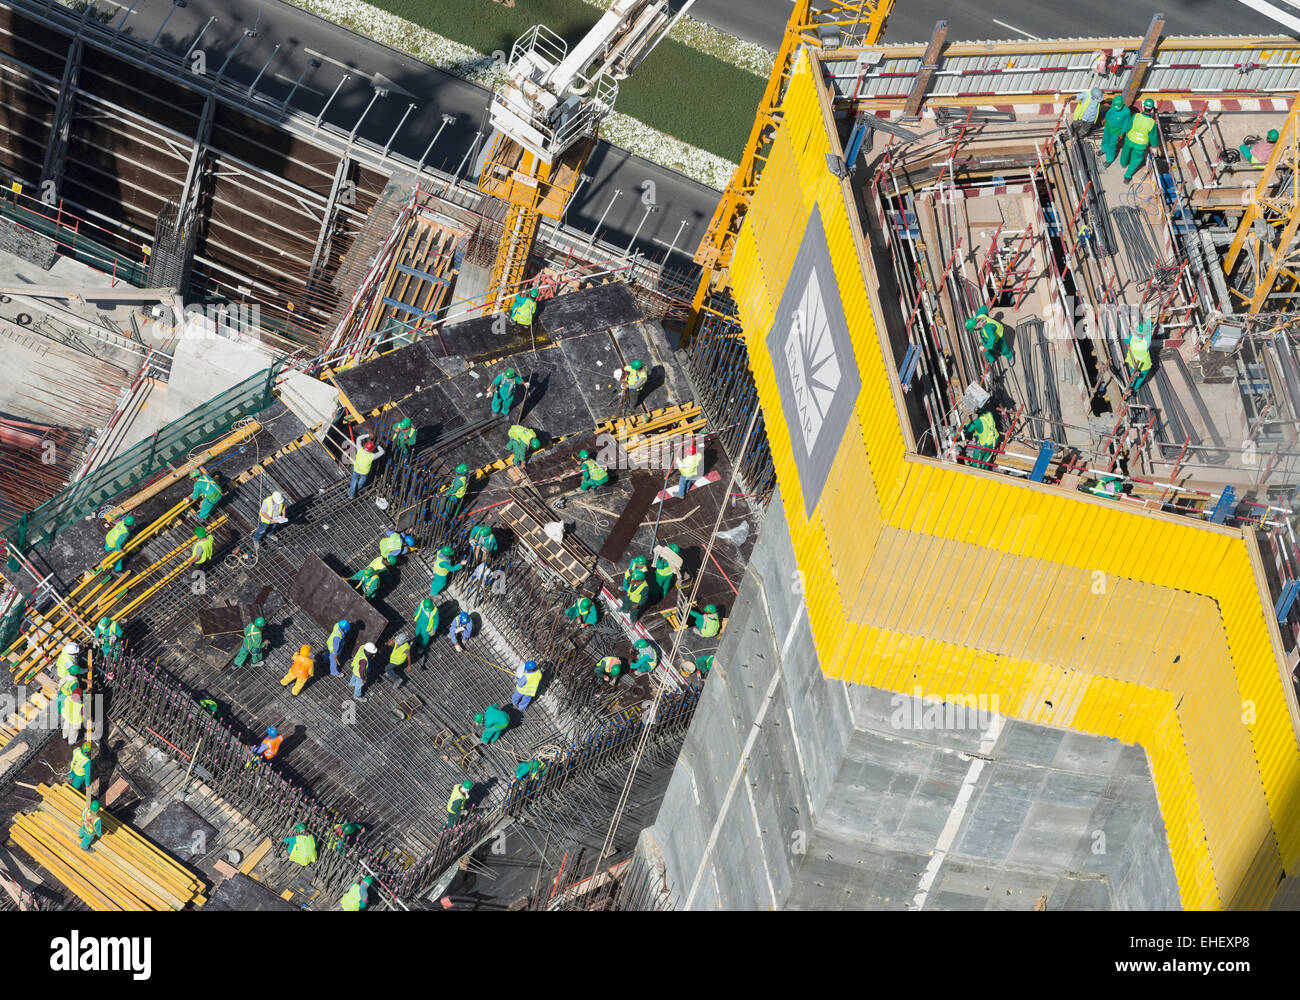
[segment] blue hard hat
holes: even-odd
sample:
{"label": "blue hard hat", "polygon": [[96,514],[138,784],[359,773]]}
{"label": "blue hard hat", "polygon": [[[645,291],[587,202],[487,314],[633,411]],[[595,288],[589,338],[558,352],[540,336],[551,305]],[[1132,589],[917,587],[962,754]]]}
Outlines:
{"label": "blue hard hat", "polygon": [[350,629],[350,624],[348,620],[344,619],[339,619],[338,626],[342,631],[346,631]]}
{"label": "blue hard hat", "polygon": [[414,543],[414,537],[409,535],[404,535],[403,538],[406,544],[410,545]]}
{"label": "blue hard hat", "polygon": [[529,660],[524,665],[526,671],[532,671],[537,669],[537,665],[535,661]]}
{"label": "blue hard hat", "polygon": [[277,731],[275,727],[270,727],[268,726],[266,730],[266,735],[271,738],[275,738],[277,735]]}
{"label": "blue hard hat", "polygon": [[458,621],[463,623],[470,621],[470,616],[467,612],[461,611],[458,615]]}

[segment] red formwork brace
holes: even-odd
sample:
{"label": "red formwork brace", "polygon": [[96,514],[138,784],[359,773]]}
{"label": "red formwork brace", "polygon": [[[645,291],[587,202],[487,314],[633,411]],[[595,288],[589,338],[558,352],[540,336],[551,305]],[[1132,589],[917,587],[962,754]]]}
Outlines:
{"label": "red formwork brace", "polygon": [[930,286],[927,278],[922,275],[915,303],[909,315],[905,325],[905,335],[910,334],[910,330],[916,314],[922,302],[923,296],[927,287],[931,287],[936,295],[940,294],[939,290],[943,287],[952,269],[961,246],[961,237],[958,237],[948,260],[938,281],[934,286]]}
{"label": "red formwork brace", "polygon": [[[1032,248],[1027,252],[1031,259],[1031,264],[1021,273],[1017,272],[1019,265],[1025,254],[1025,244],[1034,237],[1034,221],[1027,221],[1026,228],[1009,256],[1002,278],[995,289],[990,301],[995,302],[1005,293],[1020,292],[1013,307],[1018,310],[1028,290],[1032,271]],[[1012,278],[1022,280],[1023,284],[1011,286]]]}
{"label": "red formwork brace", "polygon": [[[1190,432],[1186,437],[1177,456],[1168,479],[1171,486],[1176,486],[1178,474],[1182,462],[1190,443]],[[1161,501],[1162,505],[1166,500],[1169,489],[1162,491]]]}
{"label": "red formwork brace", "polygon": [[996,253],[1001,232],[1005,224],[1000,222],[993,235],[978,274],[976,285],[984,295],[986,288],[986,281],[991,278],[992,274],[994,257]]}

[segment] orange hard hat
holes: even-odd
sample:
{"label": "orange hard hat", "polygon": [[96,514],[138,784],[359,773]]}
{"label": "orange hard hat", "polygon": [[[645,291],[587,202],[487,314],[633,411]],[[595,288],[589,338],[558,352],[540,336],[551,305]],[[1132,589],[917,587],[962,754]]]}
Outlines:
{"label": "orange hard hat", "polygon": [[310,646],[305,644],[301,647],[299,655],[304,656],[310,655]]}

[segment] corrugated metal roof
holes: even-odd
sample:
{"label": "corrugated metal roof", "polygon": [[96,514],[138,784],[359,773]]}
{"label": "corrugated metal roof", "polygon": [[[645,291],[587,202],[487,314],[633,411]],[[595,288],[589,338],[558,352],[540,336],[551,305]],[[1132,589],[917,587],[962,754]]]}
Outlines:
{"label": "corrugated metal roof", "polygon": [[[834,145],[806,55],[801,57],[786,98],[784,118],[732,257],[731,280],[744,325],[820,661],[827,674],[892,690],[995,695],[1008,716],[1142,744],[1150,757],[1184,906],[1266,906],[1275,884],[1300,861],[1300,805],[1290,791],[1300,778],[1300,758],[1253,539],[1238,531],[1119,508],[1106,502],[909,455],[898,389],[877,334],[872,303],[876,284],[857,222],[824,158]],[[771,361],[762,347],[813,204],[820,212],[863,387],[817,509],[807,518]]]}

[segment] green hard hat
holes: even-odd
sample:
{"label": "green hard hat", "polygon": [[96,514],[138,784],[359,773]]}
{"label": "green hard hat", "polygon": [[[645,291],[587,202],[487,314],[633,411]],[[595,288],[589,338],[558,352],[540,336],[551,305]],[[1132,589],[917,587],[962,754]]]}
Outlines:
{"label": "green hard hat", "polygon": [[100,804],[98,800],[91,800],[89,807],[92,812],[96,812],[100,811]]}
{"label": "green hard hat", "polygon": [[191,479],[197,478],[200,474],[199,470],[196,469],[191,471],[189,475]]}
{"label": "green hard hat", "polygon": [[449,556],[454,554],[454,550],[453,546],[449,545],[443,545],[440,549],[440,554]]}
{"label": "green hard hat", "polygon": [[965,327],[968,332],[973,332],[976,328],[977,321],[973,316],[965,321]]}
{"label": "green hard hat", "polygon": [[1125,106],[1123,98],[1121,95],[1117,94],[1113,98],[1111,104],[1112,108],[1117,110]]}
{"label": "green hard hat", "polygon": [[106,616],[101,618],[98,624],[101,627],[107,627],[111,625],[111,619]]}
{"label": "green hard hat", "polygon": [[589,452],[585,450],[580,450],[577,455],[578,460],[585,460],[589,458]]}
{"label": "green hard hat", "polygon": [[398,423],[397,427],[400,429],[404,429],[412,427],[412,419],[408,417],[403,419]]}
{"label": "green hard hat", "polygon": [[644,368],[644,361],[640,360],[634,360],[630,362],[629,367],[634,370],[640,370]]}
{"label": "green hard hat", "polygon": [[306,832],[306,828],[304,824],[300,823],[295,826],[295,832],[300,834]]}
{"label": "green hard hat", "polygon": [[462,475],[467,474],[469,470],[467,465],[461,462],[456,468],[456,473]]}
{"label": "green hard hat", "polygon": [[470,791],[473,787],[473,782],[468,780],[467,780],[462,783],[460,787],[465,791]]}
{"label": "green hard hat", "polygon": [[375,883],[375,878],[372,876],[367,876],[361,881],[368,886],[373,886]]}
{"label": "green hard hat", "polygon": [[717,614],[717,609],[716,605],[712,604],[708,604],[704,609],[706,614]]}
{"label": "green hard hat", "polygon": [[1267,134],[1267,141],[1275,143],[1279,140],[1279,132],[1275,129],[1270,129]]}
{"label": "green hard hat", "polygon": [[675,554],[680,554],[680,548],[678,544],[674,543],[669,545],[669,550]]}
{"label": "green hard hat", "polygon": [[201,539],[207,537],[207,531],[205,527],[200,526],[195,529],[194,537]]}
{"label": "green hard hat", "polygon": [[1148,98],[1143,101],[1143,111],[1151,111],[1155,109],[1156,105],[1153,99]]}
{"label": "green hard hat", "polygon": [[485,718],[484,713],[479,712],[474,715],[474,723],[477,725],[483,725]]}
{"label": "green hard hat", "polygon": [[642,638],[634,641],[634,647],[639,648],[645,648],[649,646],[648,640]]}
{"label": "green hard hat", "polygon": [[647,564],[647,560],[645,556],[637,556],[632,559],[632,564],[639,565],[643,566]]}
{"label": "green hard hat", "polygon": [[129,527],[135,523],[135,519],[132,515],[128,515],[122,519],[122,523]]}
{"label": "green hard hat", "polygon": [[254,624],[258,627],[262,627],[266,625],[266,621],[264,617],[259,616],[254,620]]}
{"label": "green hard hat", "polygon": [[579,610],[585,613],[592,608],[592,602],[590,598],[582,597],[579,602]]}
{"label": "green hard hat", "polygon": [[505,369],[504,376],[507,378],[513,378],[516,374],[515,369],[511,368]]}
{"label": "green hard hat", "polygon": [[87,740],[83,742],[81,748],[84,753],[89,753],[92,748],[91,740]]}

